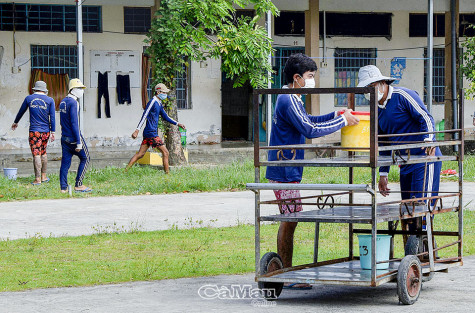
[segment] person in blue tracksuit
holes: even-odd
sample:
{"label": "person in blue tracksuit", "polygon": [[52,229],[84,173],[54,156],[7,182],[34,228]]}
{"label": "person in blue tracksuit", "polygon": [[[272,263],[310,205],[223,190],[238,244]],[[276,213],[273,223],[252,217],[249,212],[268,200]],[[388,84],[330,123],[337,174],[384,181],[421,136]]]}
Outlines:
{"label": "person in blue tracksuit", "polygon": [[[320,116],[309,115],[306,111],[300,94],[282,94],[277,97],[271,128],[270,141],[270,146],[304,144],[306,138],[316,138],[333,133],[348,125],[354,125],[358,123],[358,119],[351,114],[351,110],[344,110],[343,114],[335,112]],[[315,82],[314,78],[317,70],[317,64],[305,54],[292,54],[287,61],[284,69],[284,73],[287,84],[284,88],[315,88]],[[282,259],[284,267],[292,267],[293,243],[293,238],[297,223],[293,222],[282,222],[279,228],[277,240],[278,253]],[[278,166],[267,166],[266,177],[272,183],[298,183],[302,180],[303,167],[291,166],[284,167]],[[269,150],[268,155],[268,161],[298,159],[304,159],[304,150],[296,150],[295,154],[290,150]],[[291,190],[275,190],[274,192],[277,200],[292,198],[300,198],[299,192]],[[302,211],[302,205],[278,205],[282,214]],[[306,284],[286,284],[285,288],[302,289],[307,289],[312,287]]]}
{"label": "person in blue tracksuit", "polygon": [[31,183],[34,185],[39,185],[43,182],[49,182],[47,175],[47,155],[46,151],[48,140],[54,141],[55,137],[55,104],[53,99],[47,96],[48,91],[45,81],[36,81],[33,88],[34,93],[26,97],[23,102],[11,128],[13,131],[17,128],[19,122],[27,110],[29,110],[30,116],[29,139],[29,143],[33,157],[33,161],[35,176],[35,180]]}
{"label": "person in blue tracksuit", "polygon": [[62,131],[61,141],[62,151],[62,157],[60,171],[60,186],[62,192],[67,192],[68,188],[68,182],[67,177],[73,155],[79,156],[80,161],[77,172],[74,190],[77,192],[91,192],[92,189],[83,185],[83,181],[90,159],[89,152],[83,137],[80,131],[80,127],[79,114],[80,108],[78,100],[83,97],[85,87],[79,79],[71,79],[69,83],[69,92],[66,98],[61,101],[59,106],[60,116],[60,120]]}
{"label": "person in blue tracksuit", "polygon": [[169,152],[161,138],[158,135],[158,124],[160,116],[167,121],[167,122],[185,129],[185,125],[174,120],[168,116],[163,107],[162,100],[167,99],[167,94],[170,90],[162,83],[160,83],[155,86],[155,95],[147,104],[143,113],[140,121],[136,129],[132,135],[132,139],[136,139],[141,128],[145,125],[143,133],[143,140],[139,150],[130,160],[126,168],[126,172],[138,160],[143,157],[150,146],[155,149],[157,149],[162,152],[163,168],[167,175],[169,172]]}
{"label": "person in blue tracksuit", "polygon": [[[378,114],[379,134],[395,134],[384,141],[390,141],[392,145],[401,144],[405,142],[436,142],[435,134],[426,134],[406,136],[399,136],[397,134],[423,132],[435,132],[434,120],[421,99],[415,91],[405,88],[391,86],[393,78],[383,76],[378,68],[372,64],[359,69],[359,82],[358,87],[373,86],[378,87]],[[442,163],[440,161],[407,165],[401,165],[400,170],[400,179],[401,199],[405,199],[437,196],[438,194]],[[388,180],[389,167],[381,167],[379,171],[380,177],[378,186],[381,194],[386,197],[389,193]],[[410,149],[410,155],[423,155],[442,156],[441,151],[437,146],[428,148],[416,148]],[[422,219],[412,219],[408,221],[409,230],[413,231],[420,228]],[[403,157],[408,153],[404,150],[400,152]],[[379,154],[384,155],[390,155],[390,151]],[[431,203],[434,205],[435,199]]]}

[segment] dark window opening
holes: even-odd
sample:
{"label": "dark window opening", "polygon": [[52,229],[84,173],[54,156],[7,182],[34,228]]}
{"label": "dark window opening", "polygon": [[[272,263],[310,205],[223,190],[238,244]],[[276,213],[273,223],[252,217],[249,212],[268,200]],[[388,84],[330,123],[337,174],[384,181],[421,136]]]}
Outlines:
{"label": "dark window opening", "polygon": [[298,12],[282,11],[279,16],[274,18],[274,31],[275,35],[281,35],[290,36],[297,35],[301,36],[305,34],[305,16],[304,12]]}
{"label": "dark window opening", "polygon": [[[336,13],[326,12],[326,32],[327,36],[345,36],[349,37],[356,36],[379,37],[384,37],[391,38],[392,13]],[[320,35],[323,35],[323,12],[320,12]]]}
{"label": "dark window opening", "polygon": [[147,33],[150,29],[151,25],[151,7],[124,7],[124,33],[128,33],[143,34]]}
{"label": "dark window opening", "polygon": [[[409,16],[409,37],[427,37],[427,14],[421,13],[411,13]],[[475,29],[470,26],[475,26],[475,13],[465,13],[459,15],[459,37],[471,37],[475,36]],[[445,37],[445,13],[438,13],[434,14],[433,29],[433,37]]]}

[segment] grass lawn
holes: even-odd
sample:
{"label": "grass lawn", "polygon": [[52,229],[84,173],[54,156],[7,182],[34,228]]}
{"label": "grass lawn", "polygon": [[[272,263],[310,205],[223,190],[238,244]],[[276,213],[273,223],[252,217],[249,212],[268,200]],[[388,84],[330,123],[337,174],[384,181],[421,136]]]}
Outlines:
{"label": "grass lawn", "polygon": [[[88,236],[49,238],[33,237],[28,239],[0,241],[0,291],[15,291],[36,288],[79,286],[136,281],[181,278],[225,274],[238,274],[254,272],[254,227],[250,225],[222,228],[194,228],[190,225],[190,229],[172,229],[163,231],[141,232],[134,229],[112,233],[105,233],[99,230],[95,235]],[[321,224],[321,236],[319,260],[324,260],[347,256],[348,247],[347,242],[348,230],[346,224]],[[301,223],[297,229],[295,240],[294,265],[312,263],[313,257],[314,223]],[[465,211],[465,220],[464,255],[475,254],[475,211]],[[278,225],[263,225],[261,233],[262,239],[261,255],[269,251],[276,251],[276,236]],[[453,231],[457,228],[457,218],[456,213],[439,214],[435,219],[435,229]],[[403,256],[402,236],[396,236],[396,256]],[[439,251],[439,256],[456,256],[456,250],[453,247]],[[437,244],[442,246],[454,237],[437,237]],[[357,240],[355,240],[355,251],[357,251]]]}
{"label": "grass lawn", "polygon": [[[163,171],[148,167],[135,166],[126,174],[122,168],[109,167],[102,169],[90,169],[87,173],[83,183],[95,190],[89,194],[79,194],[73,193],[73,197],[83,197],[172,193],[212,191],[244,190],[246,183],[254,182],[254,169],[252,161],[248,160],[244,162],[215,166],[196,167],[192,166],[181,167],[172,170],[170,175],[165,175]],[[59,192],[59,176],[53,172],[49,175],[51,182],[38,186],[29,185],[34,176],[19,178],[15,181],[11,181],[0,175],[0,201],[8,201],[65,198],[69,196]],[[303,183],[348,183],[348,168],[328,168],[320,167],[318,168],[305,168]],[[467,156],[464,161],[465,181],[475,182],[475,156]],[[366,168],[355,168],[355,183],[371,183],[370,169]],[[397,167],[392,167],[389,177],[390,181],[395,182],[399,180],[399,175]],[[443,162],[443,169],[458,169],[457,162]],[[265,168],[261,168],[261,181],[265,181]],[[73,185],[74,175],[70,174],[69,179]],[[446,179],[457,180],[456,176]]]}

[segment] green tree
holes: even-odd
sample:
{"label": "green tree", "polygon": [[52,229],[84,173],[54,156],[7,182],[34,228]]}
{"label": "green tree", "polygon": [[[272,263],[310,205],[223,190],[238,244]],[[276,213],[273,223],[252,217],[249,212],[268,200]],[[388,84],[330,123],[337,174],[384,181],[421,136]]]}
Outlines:
{"label": "green tree", "polygon": [[[268,37],[264,27],[258,25],[258,21],[269,11],[274,15],[278,15],[278,10],[270,0],[163,0],[154,17],[147,41],[151,46],[146,50],[152,59],[153,77],[154,82],[163,82],[174,90],[176,74],[183,71],[191,61],[204,61],[209,58],[222,58],[221,69],[230,78],[235,79],[235,86],[241,86],[248,80],[253,88],[262,88],[267,86],[268,78],[267,72],[271,70],[271,66],[268,62],[268,56],[273,53],[272,42]],[[167,147],[170,152],[170,164],[183,164],[185,160],[180,144],[180,135],[175,125],[169,125],[165,130]],[[244,8],[250,5],[254,8],[255,14],[253,18],[247,17],[236,18],[236,8]],[[177,117],[176,101],[170,100],[165,104],[168,113],[173,119]]]}
{"label": "green tree", "polygon": [[[462,45],[465,51],[463,54],[463,63],[461,66],[461,70],[463,74],[470,82],[470,86],[465,91],[466,97],[469,99],[473,99],[475,95],[475,37],[467,37],[465,41]],[[470,27],[475,28],[473,25]]]}

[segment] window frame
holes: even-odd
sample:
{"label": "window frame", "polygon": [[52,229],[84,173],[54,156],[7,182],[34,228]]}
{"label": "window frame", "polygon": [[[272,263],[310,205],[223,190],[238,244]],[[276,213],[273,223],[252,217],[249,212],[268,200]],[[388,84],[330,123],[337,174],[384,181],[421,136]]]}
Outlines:
{"label": "window frame", "polygon": [[[77,45],[30,45],[31,66],[31,70],[39,69],[49,74],[62,74],[67,73],[71,79],[77,76],[78,67],[77,69],[78,56]],[[56,65],[50,66],[51,61],[52,57],[54,59],[58,59],[58,63],[52,62],[54,64],[65,64],[72,61],[73,65],[71,66],[64,66]],[[41,54],[35,53],[39,49],[41,49]],[[66,52],[75,52],[72,54],[66,54]],[[34,64],[38,62],[42,62],[36,65]],[[64,49],[63,51],[60,49]]]}
{"label": "window frame", "polygon": [[[148,33],[151,27],[152,12],[152,8],[150,7],[141,7],[129,6],[125,6],[124,5],[123,10],[124,33],[125,34],[138,34],[142,35]],[[135,17],[140,15],[138,13],[130,12],[126,12],[129,10],[141,10],[145,11],[148,9],[149,13],[148,24],[149,25],[143,25],[143,30],[138,30],[133,27],[137,27],[139,26],[135,25],[132,26],[133,30],[127,30],[128,25],[128,21],[130,24],[130,22],[134,23],[137,21],[144,21],[147,19],[143,19],[137,20],[135,19],[127,21],[126,19],[129,15],[129,17]],[[148,26],[148,29],[146,29],[147,27]]]}

